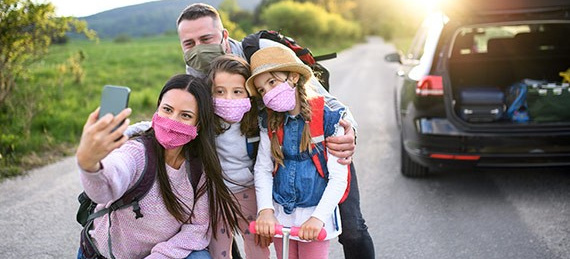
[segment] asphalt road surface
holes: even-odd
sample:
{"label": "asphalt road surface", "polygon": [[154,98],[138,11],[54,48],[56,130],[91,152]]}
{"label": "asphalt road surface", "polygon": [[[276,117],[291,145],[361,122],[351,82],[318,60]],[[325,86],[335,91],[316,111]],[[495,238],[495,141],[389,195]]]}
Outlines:
{"label": "asphalt road surface", "polygon": [[[382,57],[395,49],[378,38],[369,38],[367,42],[339,54],[338,58],[323,62],[331,72],[331,92],[349,106],[358,123],[358,144],[355,161],[360,189],[362,210],[375,244],[377,258],[450,258],[517,258],[570,258],[570,172],[566,169],[482,170],[471,172],[445,172],[421,179],[408,179],[400,175],[399,140],[394,118],[393,93],[395,66],[384,62]],[[0,258],[76,258],[80,227],[74,218],[78,205],[76,198],[81,191],[74,158],[70,157],[59,162],[30,172],[25,176],[0,183]],[[341,247],[335,239],[331,246],[330,258],[343,258]]]}

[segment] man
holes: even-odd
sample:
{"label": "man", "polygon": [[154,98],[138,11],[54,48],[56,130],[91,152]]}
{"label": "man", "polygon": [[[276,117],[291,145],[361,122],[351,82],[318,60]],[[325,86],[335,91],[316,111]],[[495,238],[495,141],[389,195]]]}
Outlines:
{"label": "man", "polygon": [[[177,30],[185,61],[187,65],[186,70],[188,74],[199,76],[205,74],[209,66],[210,61],[217,56],[229,53],[245,58],[241,42],[231,39],[223,26],[217,10],[208,4],[197,3],[189,6],[182,12],[177,21]],[[355,171],[352,159],[355,147],[355,133],[351,125],[357,125],[351,114],[347,111],[347,116],[340,122],[347,132],[345,136],[331,137],[327,139],[327,149],[334,155],[341,158],[338,162],[351,166],[351,181],[350,192],[347,198],[340,206],[340,211],[343,228],[343,233],[339,236],[339,241],[343,246],[345,258],[375,258],[374,246],[361,213],[359,201],[359,193]],[[336,98],[330,95],[313,76],[311,82],[320,93],[325,96],[327,104],[332,108],[343,106]],[[260,39],[260,48],[281,44],[267,39]]]}

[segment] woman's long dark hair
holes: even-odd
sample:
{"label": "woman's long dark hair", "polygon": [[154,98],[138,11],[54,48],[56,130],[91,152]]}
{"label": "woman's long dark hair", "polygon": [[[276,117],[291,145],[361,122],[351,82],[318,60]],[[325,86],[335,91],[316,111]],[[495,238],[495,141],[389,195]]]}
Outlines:
{"label": "woman's long dark hair", "polygon": [[[167,175],[165,166],[158,166],[158,176],[160,191],[169,212],[180,222],[191,222],[196,201],[207,192],[209,197],[210,227],[217,230],[217,219],[221,218],[226,230],[237,230],[239,217],[246,219],[241,212],[238,205],[234,202],[233,195],[226,186],[223,180],[222,170],[216,150],[214,125],[218,123],[213,111],[213,102],[210,90],[202,79],[184,74],[180,74],[172,77],[166,82],[158,98],[157,107],[158,107],[165,93],[173,89],[181,89],[189,92],[195,97],[198,108],[198,135],[194,140],[183,146],[184,155],[198,157],[202,162],[206,180],[204,185],[199,186],[195,192],[194,202],[192,209],[181,201],[173,192]],[[165,165],[164,149],[157,141],[152,128],[144,134],[151,136],[157,156],[157,165]],[[215,238],[217,231],[212,231]],[[185,217],[189,209],[190,215]]]}

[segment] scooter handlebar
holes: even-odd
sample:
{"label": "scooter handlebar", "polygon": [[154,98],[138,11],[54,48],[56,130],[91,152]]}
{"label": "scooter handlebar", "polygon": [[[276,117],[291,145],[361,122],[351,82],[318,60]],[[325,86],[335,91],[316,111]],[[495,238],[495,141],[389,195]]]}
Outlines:
{"label": "scooter handlebar", "polygon": [[[283,229],[288,229],[290,233],[291,236],[298,236],[300,228],[295,226],[291,227],[286,227],[282,225],[276,224],[275,227],[275,233],[278,235],[283,235]],[[326,229],[322,228],[317,238],[318,241],[324,241],[327,235]],[[253,221],[249,223],[249,231],[254,234],[256,233],[255,227],[257,222]]]}

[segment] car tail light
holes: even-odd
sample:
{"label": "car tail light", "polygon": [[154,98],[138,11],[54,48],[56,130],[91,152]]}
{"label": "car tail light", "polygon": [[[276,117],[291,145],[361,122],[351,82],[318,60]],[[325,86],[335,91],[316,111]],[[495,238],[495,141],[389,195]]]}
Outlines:
{"label": "car tail light", "polygon": [[443,154],[433,153],[435,154],[430,154],[430,158],[441,159],[460,160],[479,160],[481,156],[477,155],[457,155],[447,154]]}
{"label": "car tail light", "polygon": [[443,77],[439,76],[428,75],[423,77],[418,81],[416,89],[416,95],[423,96],[442,96],[443,94],[443,85],[442,78]]}

